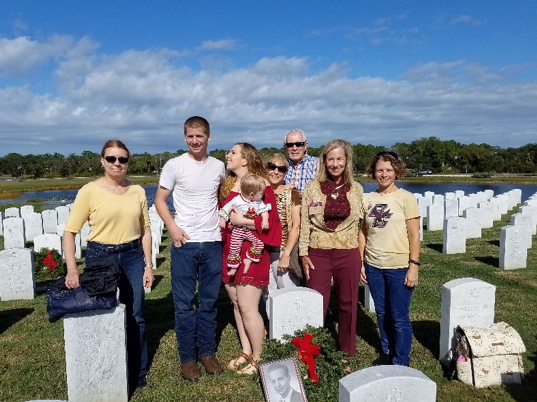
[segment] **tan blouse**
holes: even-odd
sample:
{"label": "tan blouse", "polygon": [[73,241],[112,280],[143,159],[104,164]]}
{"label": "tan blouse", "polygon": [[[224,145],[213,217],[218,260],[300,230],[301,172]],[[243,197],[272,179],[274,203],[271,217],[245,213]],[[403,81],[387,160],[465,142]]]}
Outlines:
{"label": "tan blouse", "polygon": [[293,207],[301,205],[301,195],[299,191],[295,188],[290,188],[292,189],[287,189],[283,192],[279,194],[275,194],[277,207],[280,220],[282,228],[282,238],[281,249],[283,250],[287,243],[289,232],[292,227],[291,215],[291,211]]}

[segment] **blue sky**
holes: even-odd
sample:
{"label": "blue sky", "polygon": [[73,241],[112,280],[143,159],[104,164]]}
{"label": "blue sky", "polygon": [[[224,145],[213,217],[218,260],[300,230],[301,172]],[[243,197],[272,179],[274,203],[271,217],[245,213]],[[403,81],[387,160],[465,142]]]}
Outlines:
{"label": "blue sky", "polygon": [[246,141],[260,147],[281,145],[285,132],[296,127],[306,130],[310,146],[319,146],[336,137],[352,142],[388,146],[429,136],[466,143],[488,143],[506,148],[537,142],[537,2],[532,0],[418,1],[173,1],[109,0],[75,1],[9,0],[0,2],[0,156],[12,152],[25,154],[98,152],[106,139],[121,138],[134,153],[183,150],[182,123],[191,115],[202,115],[210,121],[212,130],[211,148],[230,148],[235,142]]}

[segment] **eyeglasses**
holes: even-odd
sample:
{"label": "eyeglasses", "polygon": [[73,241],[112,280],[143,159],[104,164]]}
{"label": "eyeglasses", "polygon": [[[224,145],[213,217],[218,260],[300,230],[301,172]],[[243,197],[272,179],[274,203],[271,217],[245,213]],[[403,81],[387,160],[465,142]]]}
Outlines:
{"label": "eyeglasses", "polygon": [[115,156],[105,156],[104,158],[107,162],[112,164],[116,162],[116,160],[118,160],[120,164],[127,164],[129,160],[129,158],[127,157],[120,157],[116,158]]}
{"label": "eyeglasses", "polygon": [[296,142],[292,143],[291,142],[285,143],[285,146],[288,148],[292,148],[294,146],[298,147],[302,147],[304,146],[306,142],[304,141],[300,142]]}
{"label": "eyeglasses", "polygon": [[399,159],[398,154],[392,151],[381,151],[376,154],[376,158],[377,157],[388,155],[391,156],[396,159]]}
{"label": "eyeglasses", "polygon": [[267,167],[268,170],[273,170],[277,169],[280,173],[284,173],[289,169],[285,166],[279,166],[271,162],[268,162]]}

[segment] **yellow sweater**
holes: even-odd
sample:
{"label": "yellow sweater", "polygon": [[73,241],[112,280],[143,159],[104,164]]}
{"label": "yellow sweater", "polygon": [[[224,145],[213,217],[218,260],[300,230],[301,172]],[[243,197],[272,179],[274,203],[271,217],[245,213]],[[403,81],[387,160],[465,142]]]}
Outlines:
{"label": "yellow sweater", "polygon": [[120,244],[140,238],[142,227],[150,226],[147,201],[144,189],[138,185],[131,185],[125,194],[119,195],[110,192],[91,182],[80,188],[65,227],[66,232],[78,233],[87,220],[91,229],[87,240],[105,244]]}
{"label": "yellow sweater", "polygon": [[[320,184],[316,179],[308,183],[305,189],[302,197],[301,220],[301,228],[299,242],[299,255],[302,256],[308,255],[308,247],[323,249],[353,249],[358,247],[359,223],[362,211],[362,203],[363,187],[355,181],[347,195],[350,205],[350,214],[343,222],[339,224],[335,230],[329,229],[324,222],[324,211],[327,196],[321,192]],[[310,205],[320,202],[321,210],[317,213],[310,215]]]}

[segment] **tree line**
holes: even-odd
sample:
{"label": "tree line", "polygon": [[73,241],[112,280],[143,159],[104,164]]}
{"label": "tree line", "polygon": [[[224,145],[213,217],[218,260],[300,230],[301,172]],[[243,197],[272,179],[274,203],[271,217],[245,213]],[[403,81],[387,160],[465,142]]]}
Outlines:
{"label": "tree line", "polygon": [[[504,173],[537,173],[537,144],[529,144],[516,148],[503,148],[486,144],[462,144],[452,140],[443,141],[436,137],[416,139],[410,143],[396,143],[389,149],[397,152],[409,169],[415,172],[424,169],[429,169],[436,173],[483,173],[487,174]],[[17,179],[28,178],[38,179],[43,178],[83,176],[96,176],[102,174],[100,155],[90,151],[83,151],[80,155],[72,154],[65,156],[59,153],[34,155],[23,155],[16,153],[10,153],[0,158],[0,175],[13,177]],[[152,155],[148,153],[132,154],[129,163],[129,175],[145,175],[158,174],[163,165],[170,159],[187,151],[179,149],[176,153],[166,152]],[[377,153],[387,148],[380,146],[357,144],[352,145],[355,173],[364,173],[371,160]],[[285,153],[283,148],[268,147],[260,149],[260,154],[265,158],[276,152]],[[217,149],[209,152],[212,156],[225,162],[227,150]],[[316,156],[320,155],[322,147],[308,147],[308,154]]]}

